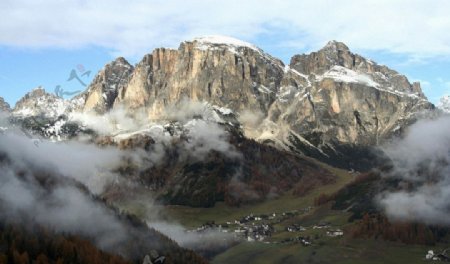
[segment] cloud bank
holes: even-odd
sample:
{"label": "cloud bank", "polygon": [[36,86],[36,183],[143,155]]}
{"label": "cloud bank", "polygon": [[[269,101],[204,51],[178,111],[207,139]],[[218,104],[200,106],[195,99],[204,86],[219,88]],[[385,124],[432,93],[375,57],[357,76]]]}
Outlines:
{"label": "cloud bank", "polygon": [[128,237],[125,226],[114,216],[114,212],[108,209],[99,202],[95,202],[89,192],[77,187],[76,181],[84,183],[90,189],[98,193],[113,175],[109,174],[102,174],[101,170],[117,161],[116,152],[109,150],[104,151],[88,146],[56,144],[42,141],[38,148],[26,137],[14,134],[10,131],[0,136],[0,218],[3,220],[17,222],[19,218],[23,221],[30,220],[59,232],[77,234],[92,238],[101,249],[111,251],[120,249],[120,254],[125,254],[123,245]]}
{"label": "cloud bank", "polygon": [[392,192],[385,192],[378,197],[378,201],[389,217],[396,219],[417,221],[429,224],[439,224],[450,225],[450,116],[445,116],[432,120],[423,120],[411,126],[406,136],[402,139],[388,146],[384,149],[386,153],[393,161],[394,169],[392,174],[387,177],[396,177],[403,181],[407,187],[403,190]]}
{"label": "cloud bank", "polygon": [[0,44],[15,47],[40,48],[54,47],[59,48],[74,48],[90,46],[99,46],[125,56],[141,56],[157,46],[175,47],[180,41],[201,35],[214,34],[229,35],[249,41],[255,41],[275,34],[279,47],[291,47],[295,49],[316,49],[330,39],[343,40],[354,49],[379,50],[422,57],[442,55],[450,55],[450,35],[443,32],[450,32],[450,2],[443,0],[430,1],[412,0],[375,0],[359,1],[345,0],[337,3],[328,0],[284,1],[266,0],[194,1],[131,0],[125,5],[119,0],[80,1],[72,0],[61,1],[57,0],[38,1],[16,0],[5,0],[0,3],[0,15],[5,23],[0,23]]}
{"label": "cloud bank", "polygon": [[[15,221],[19,219],[28,219],[59,232],[76,234],[92,238],[99,248],[126,256],[130,254],[127,242],[137,236],[131,228],[117,217],[114,211],[109,209],[102,202],[96,202],[91,193],[100,195],[108,184],[119,182],[123,184],[130,183],[119,174],[113,172],[124,160],[137,164],[142,169],[159,161],[165,153],[163,149],[153,149],[149,152],[141,151],[128,152],[111,147],[98,147],[92,144],[69,141],[62,143],[55,143],[42,139],[37,147],[22,132],[11,127],[5,118],[0,115],[0,125],[9,126],[10,128],[0,133],[0,220]],[[232,237],[215,230],[201,234],[188,232],[179,224],[162,222],[157,213],[148,225],[151,226],[188,248],[198,249],[205,245],[213,247],[225,247],[232,242]],[[204,133],[192,135],[184,150],[194,156],[206,155],[208,149],[228,151],[230,146],[225,144],[225,132],[218,127],[210,126],[200,120],[192,125],[192,129],[206,129]],[[145,201],[151,208],[154,204],[154,200]],[[88,191],[80,187],[78,182],[87,187]],[[205,133],[212,130],[212,138]],[[165,147],[161,144],[156,144],[156,147]],[[122,115],[113,115],[116,119]]]}

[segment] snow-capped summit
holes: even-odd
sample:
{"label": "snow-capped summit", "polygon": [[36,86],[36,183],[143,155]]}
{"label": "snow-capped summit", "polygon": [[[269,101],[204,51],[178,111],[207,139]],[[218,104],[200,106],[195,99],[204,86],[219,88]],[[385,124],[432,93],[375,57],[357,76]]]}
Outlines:
{"label": "snow-capped summit", "polygon": [[217,35],[209,35],[211,36],[206,36],[194,38],[193,41],[201,45],[209,46],[210,45],[223,45],[237,47],[244,47],[252,49],[257,51],[261,51],[258,47],[252,44],[232,37]]}
{"label": "snow-capped summit", "polygon": [[[247,137],[266,142],[271,142],[285,149],[293,149],[300,153],[309,153],[312,147],[317,158],[332,157],[338,153],[340,145],[364,147],[380,144],[416,118],[414,114],[434,107],[423,94],[419,83],[410,83],[406,76],[352,52],[343,42],[331,41],[315,53],[294,55],[288,65],[264,52],[253,44],[230,37],[220,36],[205,36],[181,43],[178,49],[159,48],[148,54],[134,67],[123,58],[119,58],[108,64],[98,73],[86,91],[70,101],[66,101],[41,89],[29,93],[16,105],[13,114],[57,116],[73,112],[72,104],[77,105],[81,115],[96,114],[101,116],[123,111],[148,117],[152,120],[162,120],[166,110],[183,102],[204,103],[217,107],[212,115],[214,122],[228,122],[232,116],[237,116]],[[260,120],[255,124],[254,119]]]}
{"label": "snow-capped summit", "polygon": [[17,102],[14,108],[12,113],[17,116],[21,116],[25,117],[30,116],[44,116],[48,117],[55,118],[64,114],[70,111],[76,107],[76,101],[72,100],[66,100],[52,93],[48,93],[43,87],[39,86],[28,93]]}
{"label": "snow-capped summit", "polygon": [[321,50],[327,50],[335,52],[340,51],[349,51],[349,49],[347,45],[342,42],[337,41],[335,40],[331,40],[333,41],[329,41]]}
{"label": "snow-capped summit", "polygon": [[237,39],[232,37],[219,35],[209,35],[211,36],[206,36],[194,38],[192,41],[186,41],[193,43],[195,48],[201,50],[205,51],[212,50],[227,50],[238,55],[243,55],[243,50],[251,50],[257,53],[268,62],[272,64],[276,65],[283,70],[285,66],[282,61],[276,58],[265,52],[260,48],[255,45],[248,42]]}
{"label": "snow-capped summit", "polygon": [[450,95],[446,95],[441,98],[439,103],[437,105],[438,108],[447,113],[450,113]]}

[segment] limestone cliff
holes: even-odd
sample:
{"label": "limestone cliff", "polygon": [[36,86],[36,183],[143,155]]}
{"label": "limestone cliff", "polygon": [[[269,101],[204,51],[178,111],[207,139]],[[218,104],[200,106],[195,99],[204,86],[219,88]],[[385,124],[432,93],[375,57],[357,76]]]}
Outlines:
{"label": "limestone cliff", "polygon": [[151,118],[158,118],[164,107],[178,103],[185,98],[194,101],[206,101],[213,105],[229,108],[238,115],[244,113],[254,113],[262,117],[260,123],[251,126],[242,121],[247,136],[265,142],[270,142],[280,147],[305,153],[312,150],[326,156],[334,155],[339,145],[360,146],[371,146],[376,145],[400,130],[406,125],[414,121],[414,114],[426,109],[435,108],[422,93],[419,83],[410,83],[406,77],[397,72],[354,53],[343,43],[332,41],[319,51],[301,55],[295,55],[288,66],[253,45],[238,40],[221,37],[206,37],[183,42],[177,50],[160,48],[145,56],[131,75],[128,83],[120,88],[114,107],[123,105],[128,109],[147,107]]}
{"label": "limestone cliff", "polygon": [[156,49],[152,54],[146,55],[142,61],[138,64],[130,79],[129,83],[121,89],[114,105],[123,104],[129,108],[136,108],[144,106],[149,107],[152,116],[157,116],[164,106],[170,105],[179,102],[185,98],[196,101],[207,101],[212,104],[229,108],[238,111],[248,108],[267,112],[270,106],[276,99],[276,95],[282,79],[284,66],[281,61],[266,54],[261,50],[249,44],[242,42],[235,43],[227,39],[220,41],[213,38],[202,38],[182,43],[178,50],[164,49]]}
{"label": "limestone cliff", "polygon": [[295,96],[281,96],[271,107],[268,114],[270,120],[282,127],[287,127],[317,147],[321,147],[331,142],[366,145],[375,145],[405,125],[412,121],[414,114],[422,110],[435,108],[427,100],[421,91],[419,83],[410,84],[407,78],[388,68],[377,64],[358,55],[351,53],[343,43],[332,41],[319,51],[306,55],[297,55],[292,58],[289,70],[303,78],[307,78],[309,82],[307,86],[303,86],[290,76],[291,82],[285,81],[280,90],[296,90]]}
{"label": "limestone cliff", "polygon": [[105,66],[96,76],[84,94],[79,97],[84,98],[85,102],[83,109],[85,111],[95,111],[98,113],[104,113],[111,108],[118,94],[118,90],[122,88],[128,81],[128,78],[134,68],[124,58],[120,57],[119,58]]}
{"label": "limestone cliff", "polygon": [[[288,66],[251,44],[227,37],[210,36],[183,42],[178,49],[159,48],[148,54],[133,68],[124,58],[119,58],[103,68],[86,91],[71,101],[71,105],[82,103],[84,112],[93,111],[103,114],[112,109],[123,108],[130,112],[144,109],[149,119],[155,120],[163,118],[161,114],[167,108],[187,101],[204,102],[230,113],[239,121],[246,136],[288,150],[329,160],[354,155],[356,149],[364,149],[381,143],[395,134],[400,133],[409,124],[415,121],[417,113],[434,108],[421,91],[419,83],[410,83],[404,75],[351,52],[345,44],[333,40],[317,52],[293,56]],[[22,113],[28,104],[20,101],[14,111]],[[49,95],[45,102],[59,100]]]}
{"label": "limestone cliff", "polygon": [[[350,52],[346,45],[332,40],[322,49],[311,54],[297,55],[292,58],[291,62],[283,81],[278,98],[271,106],[268,112],[268,117],[259,128],[258,139],[263,140],[270,140],[280,142],[292,150],[315,156],[321,156],[331,161],[340,157],[352,155],[358,149],[380,144],[394,134],[399,133],[409,124],[415,121],[415,114],[427,109],[434,109],[433,105],[428,102],[421,90],[419,83],[410,83],[406,77],[384,66],[379,65],[372,61]],[[297,81],[302,78],[308,81],[307,86]]]}

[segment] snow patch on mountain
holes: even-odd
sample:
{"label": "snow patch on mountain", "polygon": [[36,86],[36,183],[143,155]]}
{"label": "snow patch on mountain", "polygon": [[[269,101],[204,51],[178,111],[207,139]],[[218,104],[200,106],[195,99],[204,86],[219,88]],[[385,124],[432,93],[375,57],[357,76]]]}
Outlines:
{"label": "snow patch on mountain", "polygon": [[254,50],[258,52],[262,52],[263,51],[256,46],[250,43],[241,40],[226,36],[216,35],[209,35],[211,36],[206,36],[194,38],[194,40],[193,41],[198,43],[197,47],[201,49],[208,49],[213,45],[224,45],[232,47],[245,47]]}
{"label": "snow patch on mountain", "polygon": [[[405,96],[419,99],[421,97],[417,94],[412,92],[406,92],[398,90],[391,86],[386,87],[379,83],[373,80],[373,79],[370,75],[352,70],[341,66],[335,65],[331,69],[327,71],[322,75],[315,76],[317,81],[319,82],[325,79],[333,79],[334,81],[348,83],[356,83],[371,87],[384,92],[388,92],[396,95],[404,97]],[[426,101],[424,98],[422,101]],[[387,78],[384,76],[385,80]],[[381,75],[380,73],[377,74]]]}
{"label": "snow patch on mountain", "polygon": [[23,98],[19,100],[12,112],[14,116],[24,117],[37,116],[43,116],[49,118],[56,118],[62,115],[68,114],[70,112],[80,108],[84,103],[84,99],[80,97],[77,97],[71,100],[66,100],[56,95],[51,93],[47,93],[42,87],[39,87],[34,89],[30,92],[26,94]]}
{"label": "snow patch on mountain", "polygon": [[374,81],[369,75],[357,72],[347,68],[341,66],[335,65],[321,76],[317,76],[319,82],[320,81],[324,79],[330,78],[336,81],[348,83],[357,83],[364,84],[364,85],[376,88],[380,87],[380,84]]}
{"label": "snow patch on mountain", "polygon": [[217,111],[223,115],[228,115],[233,114],[233,111],[231,109],[223,107],[215,106],[213,106],[213,109]]}
{"label": "snow patch on mountain", "polygon": [[255,45],[232,37],[219,35],[209,35],[211,36],[206,36],[194,38],[192,41],[197,49],[206,51],[209,50],[217,50],[225,48],[229,51],[235,54],[242,55],[242,50],[246,48],[254,51],[258,53],[270,63],[276,65],[280,68],[284,70],[284,64],[280,60],[273,57]]}

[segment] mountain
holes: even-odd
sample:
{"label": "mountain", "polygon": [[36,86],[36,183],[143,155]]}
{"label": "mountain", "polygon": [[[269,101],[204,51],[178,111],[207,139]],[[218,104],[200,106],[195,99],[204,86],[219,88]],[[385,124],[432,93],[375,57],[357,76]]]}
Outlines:
{"label": "mountain", "polygon": [[[1,196],[0,211],[0,241],[2,245],[0,256],[3,264],[3,253],[8,254],[12,261],[13,250],[19,250],[21,254],[29,254],[33,259],[42,254],[52,258],[60,264],[64,258],[64,263],[107,263],[101,259],[113,258],[110,263],[141,263],[145,256],[155,250],[167,259],[166,263],[207,263],[204,259],[192,251],[181,247],[173,241],[134,216],[118,211],[91,193],[88,188],[78,181],[62,175],[53,168],[43,164],[38,168],[32,165],[34,161],[25,156],[18,162],[14,160],[10,150],[5,144],[7,138],[1,138],[0,161],[1,179],[3,190],[9,190]],[[11,196],[11,189],[20,194],[24,202],[19,202]],[[13,184],[20,182],[18,189],[14,189]],[[18,262],[15,257],[13,263],[29,263],[27,262]],[[94,262],[89,262],[93,259],[98,259]],[[97,253],[102,256],[92,255]],[[38,239],[43,245],[39,245]]]}
{"label": "mountain", "polygon": [[[113,108],[137,109],[145,108],[149,117],[158,119],[166,107],[177,104],[186,99],[193,101],[206,101],[213,105],[229,109],[238,116],[244,113],[253,113],[260,119],[257,123],[242,121],[246,136],[261,142],[268,142],[282,148],[328,160],[348,160],[353,157],[346,157],[356,148],[364,148],[379,144],[415,120],[415,113],[434,108],[427,100],[421,90],[419,83],[410,83],[406,77],[387,67],[378,64],[351,52],[345,44],[333,40],[317,52],[293,56],[289,65],[284,65],[282,61],[273,57],[251,44],[231,38],[218,36],[210,36],[182,42],[177,50],[160,48],[145,56],[130,75],[128,83],[120,87]],[[124,74],[129,75],[127,69]]]}
{"label": "mountain", "polygon": [[401,133],[404,128],[416,120],[416,114],[434,108],[421,91],[420,83],[410,83],[404,75],[351,52],[345,44],[332,40],[319,51],[308,54],[294,55],[288,66],[252,44],[228,37],[218,36],[209,36],[182,42],[178,49],[159,48],[148,54],[133,68],[124,58],[119,58],[105,66],[98,74],[85,92],[70,101],[65,101],[38,89],[26,95],[14,108],[15,114],[32,114],[57,115],[80,109],[84,112],[95,112],[100,115],[123,108],[129,113],[143,112],[150,120],[160,120],[168,108],[186,101],[206,103],[231,113],[240,124],[245,136],[254,140],[274,145],[278,148],[313,157],[342,167],[369,168],[373,159],[370,148],[382,143],[393,135]]}
{"label": "mountain", "polygon": [[266,112],[275,98],[275,93],[283,76],[284,65],[281,61],[264,53],[259,49],[250,44],[233,39],[208,37],[182,42],[178,50],[166,49],[157,49],[143,58],[131,76],[128,84],[119,91],[119,95],[114,106],[124,105],[128,108],[149,107],[151,115],[157,116],[165,106],[173,104],[187,98],[194,101],[207,101],[211,104],[230,108],[235,111],[246,109],[262,109]]}
{"label": "mountain", "polygon": [[85,92],[78,96],[84,100],[84,104],[83,111],[95,111],[99,113],[104,113],[111,108],[118,94],[118,91],[127,83],[129,76],[133,70],[135,68],[127,62],[124,58],[120,57],[114,61],[106,65],[96,76]]}
{"label": "mountain", "polygon": [[450,96],[448,95],[441,97],[440,101],[437,106],[438,108],[447,113],[450,113]]}
{"label": "mountain", "polygon": [[[279,247],[294,245],[278,239],[286,235],[298,242],[303,237],[280,230],[296,222],[312,227],[321,219],[339,222],[339,228],[350,213],[357,220],[367,212],[378,212],[371,202],[378,192],[413,186],[364,173],[375,167],[386,172],[393,171],[392,160],[386,161],[378,146],[409,129],[424,112],[439,113],[423,94],[419,83],[411,83],[404,75],[352,52],[343,42],[331,41],[315,53],[294,55],[288,65],[250,43],[222,36],[209,36],[182,42],[177,49],[157,48],[134,66],[121,57],[105,65],[85,91],[70,100],[65,100],[40,88],[32,90],[17,103],[7,121],[22,127],[21,131],[2,126],[2,136],[11,134],[24,140],[21,149],[11,142],[12,160],[0,152],[0,162],[18,162],[8,175],[37,188],[39,199],[52,198],[41,204],[57,207],[59,213],[64,201],[72,202],[69,190],[82,190],[82,200],[97,206],[115,221],[119,221],[131,235],[117,246],[111,243],[106,249],[115,254],[136,256],[135,263],[155,249],[176,263],[182,263],[188,256],[200,263],[205,262],[202,258],[170,241],[166,237],[146,226],[158,221],[182,220],[189,228],[204,224],[199,230],[207,232],[190,244],[190,231],[174,235],[172,227],[157,229],[182,245],[199,253],[206,244],[210,251],[202,254],[209,258],[230,246],[210,243],[206,226],[220,226],[233,233],[240,232],[243,223],[255,213],[266,217],[280,235],[269,238],[267,248],[273,242]],[[106,226],[104,221],[94,222],[90,212],[82,231],[93,225],[95,239],[90,242],[102,249],[96,234],[116,234],[96,230]],[[28,147],[34,150],[44,151],[44,155],[35,155],[32,166],[23,162],[16,150],[29,154]],[[324,232],[318,239],[314,238],[314,253],[320,243],[327,237]],[[143,222],[116,211],[136,213]],[[58,167],[58,171],[39,171],[50,161],[49,168]],[[328,212],[330,204],[320,205],[334,200],[336,212]],[[63,174],[75,177],[75,182],[65,182]],[[97,160],[109,161],[103,166],[94,166]],[[64,147],[60,152],[46,147]],[[101,189],[94,188],[104,180],[105,184]],[[67,166],[60,157],[69,157]],[[68,144],[52,143],[63,140]]]}
{"label": "mountain", "polygon": [[421,90],[419,83],[410,83],[406,77],[386,67],[382,66],[351,52],[345,44],[331,40],[325,47],[318,51],[310,54],[296,55],[292,58],[288,71],[291,75],[297,75],[309,80],[308,86],[301,86],[295,82],[286,83],[281,87],[280,100],[275,101],[268,114],[270,120],[279,127],[287,127],[289,136],[299,142],[308,141],[299,148],[304,151],[309,143],[327,156],[329,161],[335,160],[340,157],[351,155],[355,148],[360,149],[379,144],[415,120],[415,114],[427,109],[434,109],[433,105],[427,101]]}
{"label": "mountain", "polygon": [[42,116],[50,118],[56,118],[62,115],[73,111],[79,108],[82,103],[80,100],[66,100],[52,93],[47,93],[43,87],[37,87],[28,93],[18,101],[12,111],[13,114],[17,116],[27,117],[32,116]]}
{"label": "mountain", "polygon": [[11,111],[10,106],[1,96],[0,99],[0,111],[5,111],[7,112]]}
{"label": "mountain", "polygon": [[[229,205],[233,206],[264,201],[269,197],[275,197],[287,192],[295,187],[303,185],[310,186],[299,197],[303,195],[314,188],[334,182],[334,175],[311,161],[289,152],[278,149],[246,138],[238,132],[229,127],[229,132],[223,134],[227,139],[210,142],[197,138],[194,134],[204,133],[210,137],[215,137],[207,130],[218,129],[199,119],[191,120],[181,128],[171,125],[167,125],[162,128],[166,138],[171,139],[167,143],[161,144],[162,139],[154,134],[157,127],[153,127],[148,131],[132,135],[119,135],[113,138],[107,137],[98,140],[99,145],[115,145],[122,149],[138,151],[146,150],[151,155],[160,157],[151,167],[143,166],[137,167],[133,164],[123,166],[121,169],[127,177],[132,179],[147,190],[152,190],[156,195],[158,200],[165,204],[185,205],[195,207],[212,207],[218,202],[224,202]],[[124,197],[117,195],[117,188],[112,188],[103,196],[111,198],[110,202]],[[226,144],[226,147],[214,147]]]}

